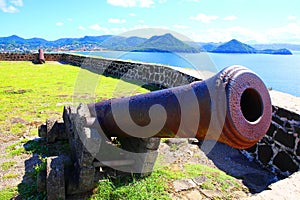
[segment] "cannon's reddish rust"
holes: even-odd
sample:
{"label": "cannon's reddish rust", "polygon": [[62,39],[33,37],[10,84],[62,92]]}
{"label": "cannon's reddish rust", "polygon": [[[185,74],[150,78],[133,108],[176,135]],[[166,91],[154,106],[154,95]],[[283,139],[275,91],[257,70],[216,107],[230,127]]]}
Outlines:
{"label": "cannon's reddish rust", "polygon": [[[101,128],[104,133],[109,136],[123,136],[133,137],[125,130],[129,130],[132,125],[132,121],[137,125],[144,127],[156,120],[165,122],[163,126],[159,131],[153,130],[153,137],[159,137],[163,138],[174,137],[188,138],[195,137],[200,140],[207,139],[213,139],[239,149],[247,148],[253,145],[264,136],[268,129],[271,121],[271,102],[267,88],[262,81],[257,75],[246,68],[239,66],[233,66],[223,70],[214,76],[204,81],[194,82],[188,85],[138,95],[124,98],[106,100],[98,103],[88,105],[91,113],[95,117],[96,121],[91,120],[86,124],[100,123]],[[113,110],[111,106],[116,106],[120,108],[128,106],[130,115],[126,116],[123,112],[118,113]],[[154,116],[149,113],[149,109],[154,105],[159,105],[163,107],[166,112],[153,112]],[[144,131],[140,131],[133,136],[143,138],[148,136]],[[116,118],[119,114],[122,120],[121,127]],[[194,101],[191,95],[191,90],[195,97],[196,101]],[[182,103],[184,103],[185,110],[181,110]],[[193,124],[196,124],[196,128],[193,128]],[[124,130],[124,126],[128,128]],[[187,119],[182,120],[183,117]]]}
{"label": "cannon's reddish rust", "polygon": [[45,63],[45,59],[43,50],[41,49],[39,49],[38,52],[38,62],[41,64]]}

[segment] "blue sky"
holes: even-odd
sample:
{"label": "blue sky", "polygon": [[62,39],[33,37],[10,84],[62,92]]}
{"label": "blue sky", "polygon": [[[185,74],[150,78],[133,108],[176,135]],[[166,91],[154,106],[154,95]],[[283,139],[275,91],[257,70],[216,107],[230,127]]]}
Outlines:
{"label": "blue sky", "polygon": [[82,37],[86,35],[98,35],[111,34],[115,35],[134,30],[144,28],[154,28],[167,29],[178,32],[198,42],[224,42],[234,38],[243,42],[274,43],[293,43],[300,44],[300,0],[294,0],[182,0],[84,0],[0,0],[0,20],[1,24],[0,35],[1,37],[15,34],[25,38],[40,37],[49,40],[53,40],[64,37]]}

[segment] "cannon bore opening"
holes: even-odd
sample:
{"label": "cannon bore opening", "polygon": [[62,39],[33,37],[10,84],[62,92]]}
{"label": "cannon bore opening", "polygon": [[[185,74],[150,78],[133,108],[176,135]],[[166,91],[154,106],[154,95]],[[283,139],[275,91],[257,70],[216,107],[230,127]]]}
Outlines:
{"label": "cannon bore opening", "polygon": [[251,122],[255,122],[256,121],[262,116],[263,112],[263,105],[261,97],[259,93],[254,89],[248,88],[243,93],[241,97],[241,101],[240,104],[243,115],[247,121]]}

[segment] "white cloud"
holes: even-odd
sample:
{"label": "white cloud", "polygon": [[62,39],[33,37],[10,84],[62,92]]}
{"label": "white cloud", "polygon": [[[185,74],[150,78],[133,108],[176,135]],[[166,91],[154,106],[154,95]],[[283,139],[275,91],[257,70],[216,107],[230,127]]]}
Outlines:
{"label": "white cloud", "polygon": [[137,21],[142,24],[146,21],[143,20],[139,20]]}
{"label": "white cloud", "polygon": [[[6,4],[6,0],[0,0],[0,8],[3,12],[10,13],[15,13],[20,11],[14,6],[23,5],[22,1],[18,1],[14,2],[16,1],[11,2],[11,0],[9,3],[10,5],[8,5]],[[12,6],[11,4],[13,4]]]}
{"label": "white cloud", "polygon": [[201,0],[182,0],[185,2],[199,2]]}
{"label": "white cloud", "polygon": [[282,41],[283,42],[296,43],[300,43],[300,25],[296,23],[290,23],[284,26],[273,28],[267,31],[266,33],[267,37],[272,39],[271,43],[272,42],[278,42]]}
{"label": "white cloud", "polygon": [[80,30],[84,30],[82,31],[86,30],[86,28],[82,26],[79,26],[78,29]]}
{"label": "white cloud", "polygon": [[[232,28],[225,29],[225,32],[229,33],[231,39],[239,39],[245,42],[248,41],[256,41],[260,43],[267,43],[268,41],[266,35],[260,32],[249,29],[244,27],[236,26],[234,27],[230,27]],[[222,31],[221,29],[220,32]]]}
{"label": "white cloud", "polygon": [[191,28],[189,26],[176,24],[172,26],[175,28],[180,29],[186,29]]}
{"label": "white cloud", "polygon": [[11,4],[16,5],[14,6],[19,6],[19,7],[23,6],[23,0],[10,0]]}
{"label": "white cloud", "polygon": [[158,3],[162,4],[167,2],[167,0],[158,0]]}
{"label": "white cloud", "polygon": [[62,22],[58,22],[57,21],[56,26],[63,26],[65,24]]}
{"label": "white cloud", "polygon": [[126,20],[124,19],[110,18],[109,20],[108,18],[108,23],[120,24],[121,23],[126,23]]}
{"label": "white cloud", "polygon": [[195,16],[191,16],[190,19],[193,20],[200,21],[204,23],[209,23],[214,20],[216,20],[220,17],[216,16],[209,16],[202,13],[199,13],[199,14]]}
{"label": "white cloud", "polygon": [[288,16],[288,20],[296,20],[298,18],[295,16]]}
{"label": "white cloud", "polygon": [[153,4],[154,6],[154,1],[152,0],[107,0],[107,4],[108,3],[114,6],[129,7],[143,7],[147,8],[152,6]]}
{"label": "white cloud", "polygon": [[227,16],[223,18],[223,20],[228,21],[232,21],[237,19],[237,17],[232,15],[231,16]]}
{"label": "white cloud", "polygon": [[89,28],[93,30],[99,31],[103,28],[98,24],[92,24],[94,25],[90,25]]}
{"label": "white cloud", "polygon": [[236,39],[241,41],[242,42],[256,41],[260,43],[268,43],[267,36],[262,33],[254,31],[245,27],[235,26],[234,27],[225,28],[221,28],[199,29],[195,31],[196,30],[187,29],[183,29],[183,34],[189,36],[193,41],[202,42],[226,42],[232,39]]}
{"label": "white cloud", "polygon": [[118,34],[125,32],[129,31],[127,30],[129,29],[122,27],[124,28],[111,28],[110,31]]}
{"label": "white cloud", "polygon": [[102,27],[98,24],[92,24],[94,25],[90,25],[89,28],[89,29],[97,31],[102,31],[106,34],[108,34],[110,32],[108,28]]}
{"label": "white cloud", "polygon": [[129,16],[134,17],[137,15],[134,13],[129,13]]}

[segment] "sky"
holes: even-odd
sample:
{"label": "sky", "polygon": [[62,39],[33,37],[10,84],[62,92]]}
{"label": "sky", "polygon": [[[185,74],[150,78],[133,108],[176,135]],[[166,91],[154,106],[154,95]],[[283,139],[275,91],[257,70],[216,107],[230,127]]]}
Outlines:
{"label": "sky", "polygon": [[[12,35],[17,35],[26,39],[36,37],[43,38],[49,40],[55,40],[60,38],[71,37],[97,36],[110,34],[117,35],[141,29],[150,28],[168,30],[177,32],[197,42],[225,42],[233,39],[237,39],[243,42],[254,43],[289,43],[300,44],[300,0],[294,0],[181,0],[80,0],[0,0],[0,37],[4,37]],[[152,31],[148,31],[151,35]]]}

